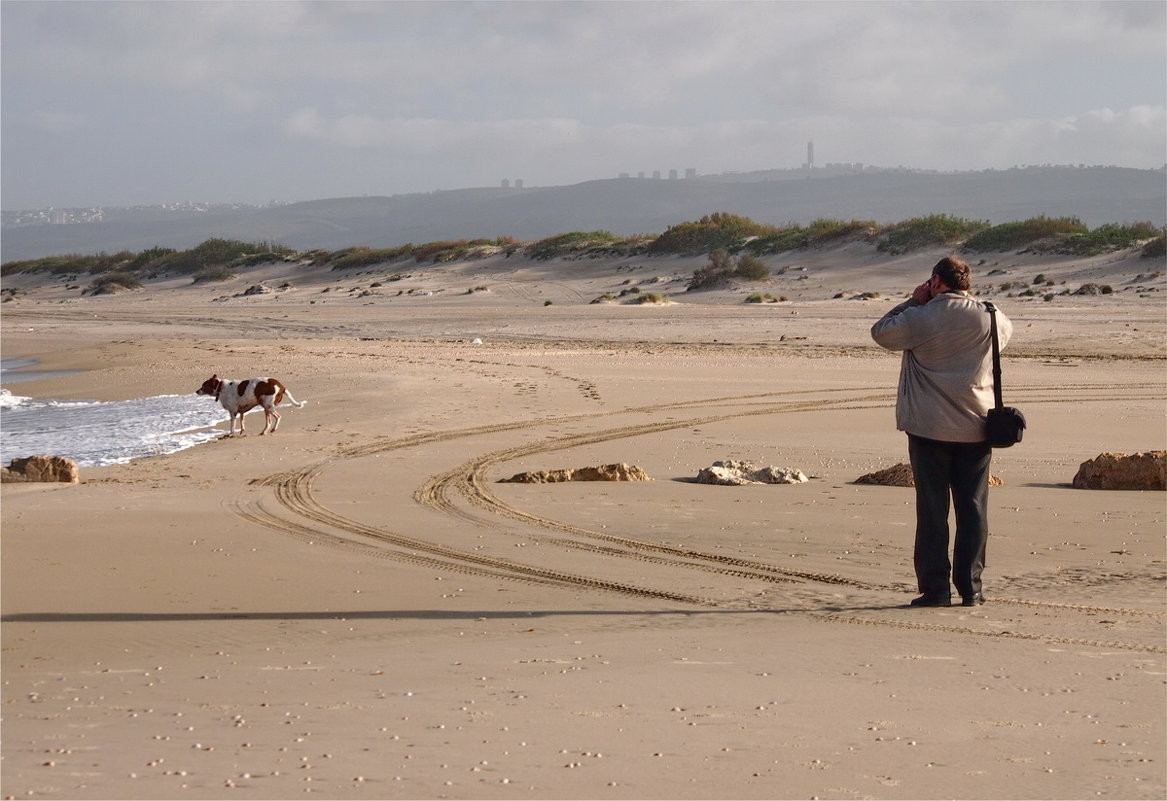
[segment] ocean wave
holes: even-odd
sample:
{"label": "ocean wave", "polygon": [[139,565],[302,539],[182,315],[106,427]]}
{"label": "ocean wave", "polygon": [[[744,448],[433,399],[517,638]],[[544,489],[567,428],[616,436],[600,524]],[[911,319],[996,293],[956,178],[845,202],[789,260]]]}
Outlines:
{"label": "ocean wave", "polygon": [[112,402],[39,399],[16,395],[0,388],[0,462],[7,465],[12,459],[41,454],[63,456],[75,460],[80,468],[125,463],[134,459],[171,453],[217,438],[223,432],[211,429],[228,418],[221,406],[193,394],[156,396]]}
{"label": "ocean wave", "polygon": [[9,390],[0,388],[0,409],[17,407],[33,399],[16,395]]}
{"label": "ocean wave", "polygon": [[0,409],[10,409],[14,408],[25,409],[34,409],[47,407],[66,408],[77,408],[98,405],[100,401],[73,401],[49,399],[41,399],[17,395],[6,389],[0,389]]}

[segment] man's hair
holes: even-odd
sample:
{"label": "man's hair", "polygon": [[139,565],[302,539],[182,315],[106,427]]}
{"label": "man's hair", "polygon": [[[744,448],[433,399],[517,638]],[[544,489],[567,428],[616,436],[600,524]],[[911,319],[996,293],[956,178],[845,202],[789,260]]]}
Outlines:
{"label": "man's hair", "polygon": [[954,256],[949,256],[940,260],[933,269],[933,275],[937,275],[945,285],[952,289],[960,291],[966,291],[970,289],[970,267],[966,262]]}

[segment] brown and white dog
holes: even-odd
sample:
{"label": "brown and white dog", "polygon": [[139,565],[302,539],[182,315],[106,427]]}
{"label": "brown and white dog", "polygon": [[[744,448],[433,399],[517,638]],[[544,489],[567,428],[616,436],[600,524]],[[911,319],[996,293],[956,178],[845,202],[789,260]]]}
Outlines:
{"label": "brown and white dog", "polygon": [[195,393],[199,395],[213,396],[230,415],[230,427],[228,436],[234,435],[235,419],[239,417],[239,434],[244,434],[244,413],[257,406],[262,406],[265,417],[265,425],[260,435],[267,434],[269,427],[273,434],[278,428],[280,416],[275,407],[286,397],[295,407],[303,407],[307,402],[297,402],[280,381],[269,377],[247,379],[240,381],[218,379],[218,375],[213,375]]}

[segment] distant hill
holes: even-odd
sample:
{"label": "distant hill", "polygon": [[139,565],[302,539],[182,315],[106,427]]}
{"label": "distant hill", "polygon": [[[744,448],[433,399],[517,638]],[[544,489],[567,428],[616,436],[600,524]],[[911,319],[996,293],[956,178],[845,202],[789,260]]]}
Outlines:
{"label": "distant hill", "polygon": [[60,254],[140,251],[157,245],[186,250],[211,237],[270,242],[300,250],[333,250],[351,246],[389,247],[453,239],[512,237],[526,242],[572,231],[606,230],[618,235],[662,234],[669,226],[720,211],[747,216],[759,222],[805,224],[820,218],[873,220],[881,225],[930,214],[943,214],[998,223],[1023,220],[1042,215],[1079,217],[1089,227],[1111,222],[1167,223],[1167,184],[1164,171],[1105,167],[1031,167],[999,171],[967,173],[931,173],[903,170],[826,175],[788,171],[779,179],[688,178],[680,180],[624,178],[545,188],[482,188],[386,197],[339,198],[170,219],[130,220],[5,228],[0,243],[0,260],[6,262]]}

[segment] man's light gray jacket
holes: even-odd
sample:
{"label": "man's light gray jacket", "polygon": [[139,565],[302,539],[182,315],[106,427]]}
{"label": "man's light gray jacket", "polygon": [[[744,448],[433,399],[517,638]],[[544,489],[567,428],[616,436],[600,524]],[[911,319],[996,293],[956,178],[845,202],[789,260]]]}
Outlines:
{"label": "man's light gray jacket", "polygon": [[[896,407],[897,429],[929,439],[953,442],[978,442],[984,440],[984,416],[994,404],[990,328],[990,316],[982,303],[962,292],[945,292],[922,306],[911,300],[895,306],[870,329],[873,339],[886,349],[903,352]],[[998,310],[996,315],[1000,348],[1004,348],[1012,335],[1012,323]]]}

